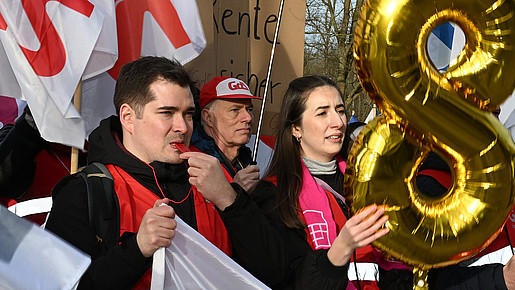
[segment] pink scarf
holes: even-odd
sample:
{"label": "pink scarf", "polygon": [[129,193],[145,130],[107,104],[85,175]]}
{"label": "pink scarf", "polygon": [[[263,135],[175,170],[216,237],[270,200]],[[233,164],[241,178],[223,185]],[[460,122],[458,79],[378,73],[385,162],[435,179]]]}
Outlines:
{"label": "pink scarf", "polygon": [[[327,195],[323,188],[317,183],[301,159],[302,169],[302,174],[303,182],[299,198],[299,204],[308,228],[315,250],[329,248],[338,234],[336,223],[335,224]],[[346,163],[341,158],[337,157],[337,161],[340,171],[344,174]]]}

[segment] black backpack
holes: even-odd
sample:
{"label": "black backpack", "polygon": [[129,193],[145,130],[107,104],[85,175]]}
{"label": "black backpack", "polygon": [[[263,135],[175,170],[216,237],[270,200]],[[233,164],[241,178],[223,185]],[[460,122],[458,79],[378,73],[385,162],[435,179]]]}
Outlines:
{"label": "black backpack", "polygon": [[106,251],[118,245],[120,226],[120,215],[119,202],[117,196],[114,191],[114,182],[110,173],[104,164],[95,162],[79,170],[77,173],[64,178],[56,185],[52,191],[53,195],[58,192],[61,187],[68,183],[69,180],[79,175],[85,181],[87,192],[88,207],[89,221],[96,233],[98,241],[102,244],[103,251]]}

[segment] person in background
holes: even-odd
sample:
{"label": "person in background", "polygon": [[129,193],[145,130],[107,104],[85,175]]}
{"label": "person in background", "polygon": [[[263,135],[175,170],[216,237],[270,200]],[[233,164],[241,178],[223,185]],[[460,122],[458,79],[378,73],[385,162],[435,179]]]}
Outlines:
{"label": "person in background", "polygon": [[251,150],[246,145],[250,140],[253,118],[253,108],[252,99],[263,99],[252,95],[247,85],[239,79],[227,77],[215,77],[203,86],[200,92],[199,105],[201,120],[201,126],[196,127],[191,139],[191,145],[203,152],[216,157],[237,183],[247,190],[253,186],[259,179],[259,167],[252,164]]}
{"label": "person in background", "polygon": [[[0,129],[0,202],[7,207],[16,206],[15,212],[40,225],[44,223],[51,204],[50,196],[53,186],[63,177],[69,175],[70,158],[71,152],[70,147],[60,144],[47,142],[41,137],[28,106],[26,106],[23,113],[15,120],[14,124],[7,124]],[[86,154],[81,153],[79,162],[84,163]],[[31,199],[39,201],[31,204]]]}
{"label": "person in background", "polygon": [[[352,142],[354,142],[361,131],[366,124],[366,123],[358,121],[354,121],[356,122],[349,123],[347,127],[348,127],[347,129],[349,132],[349,136]],[[349,145],[352,146],[352,144]]]}
{"label": "person in background", "polygon": [[350,140],[348,146],[348,154],[350,154],[350,150],[352,149],[352,145],[353,145],[357,137],[366,124],[366,123],[358,121],[354,121],[354,122],[348,124],[347,127],[347,131],[349,132],[349,136]]}
{"label": "person in background", "polygon": [[0,195],[6,197],[17,199],[21,198],[27,191],[31,185],[36,171],[36,155],[45,148],[45,140],[41,138],[35,123],[27,106],[25,112],[17,118],[14,124],[6,124],[0,131]]}

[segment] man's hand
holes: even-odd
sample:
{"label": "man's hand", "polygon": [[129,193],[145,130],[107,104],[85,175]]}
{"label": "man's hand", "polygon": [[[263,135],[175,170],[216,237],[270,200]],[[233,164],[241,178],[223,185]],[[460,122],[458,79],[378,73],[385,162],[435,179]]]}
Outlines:
{"label": "man's hand", "polygon": [[508,262],[503,268],[503,274],[506,286],[508,290],[515,290],[515,256],[512,256],[510,260]]}
{"label": "man's hand", "polygon": [[260,168],[256,165],[250,165],[245,168],[239,171],[238,171],[234,177],[234,182],[238,183],[239,185],[247,191],[255,185],[259,180],[259,174]]}
{"label": "man's hand", "polygon": [[180,154],[180,158],[188,160],[189,167],[188,172],[190,176],[189,182],[198,189],[201,194],[208,200],[216,205],[222,211],[228,206],[232,204],[236,198],[236,193],[230,185],[225,176],[222,168],[219,162],[215,157],[199,152],[188,152]]}
{"label": "man's hand", "polygon": [[178,223],[174,220],[175,214],[174,209],[168,205],[169,199],[165,198],[156,201],[153,208],[147,210],[143,217],[136,237],[137,243],[142,254],[147,258],[152,256],[155,251],[161,247],[167,247],[171,244],[171,240],[175,234],[175,229]]}

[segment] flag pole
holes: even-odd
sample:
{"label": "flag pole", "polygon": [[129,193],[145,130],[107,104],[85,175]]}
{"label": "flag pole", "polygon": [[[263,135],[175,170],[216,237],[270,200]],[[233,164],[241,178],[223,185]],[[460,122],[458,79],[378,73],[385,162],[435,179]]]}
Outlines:
{"label": "flag pole", "polygon": [[[71,157],[70,174],[76,173],[78,170],[79,148],[73,147],[71,149]],[[74,93],[74,106],[79,113],[80,113],[81,109],[81,97],[82,85],[82,81],[80,80],[78,84]]]}
{"label": "flag pole", "polygon": [[269,65],[267,71],[266,82],[264,94],[261,107],[260,115],[258,123],[252,158],[252,161],[255,163],[257,159],[257,153],[258,149],[261,130],[265,108],[266,101],[268,93],[273,63],[278,36],[280,24],[281,22],[284,4],[284,0],[281,0],[280,6],[278,14],[278,19],[276,27],[270,56]]}

